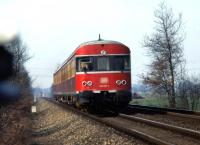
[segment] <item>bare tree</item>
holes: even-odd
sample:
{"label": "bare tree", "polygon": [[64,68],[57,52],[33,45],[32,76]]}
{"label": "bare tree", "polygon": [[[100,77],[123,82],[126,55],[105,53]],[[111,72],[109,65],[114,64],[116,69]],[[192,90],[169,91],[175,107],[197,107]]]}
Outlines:
{"label": "bare tree", "polygon": [[11,81],[15,83],[18,83],[21,87],[24,93],[25,89],[27,93],[29,90],[30,92],[31,84],[31,78],[30,78],[28,73],[24,66],[25,62],[26,62],[31,58],[28,55],[27,51],[27,47],[26,46],[22,41],[19,36],[14,39],[14,40],[7,44],[7,48],[13,55],[13,75],[10,80]]}
{"label": "bare tree", "polygon": [[7,47],[12,54],[13,54],[14,58],[13,63],[14,61],[13,68],[14,72],[14,76],[17,76],[19,72],[24,70],[24,66],[25,62],[29,60],[30,58],[27,53],[27,48],[25,44],[24,45],[19,36],[17,38],[10,42],[7,46]]}
{"label": "bare tree", "polygon": [[156,24],[154,29],[155,31],[152,35],[148,36],[145,37],[143,45],[144,47],[148,48],[148,53],[152,60],[151,64],[149,66],[150,70],[147,74],[143,76],[143,82],[150,85],[155,89],[166,93],[168,97],[170,107],[174,107],[176,106],[176,102],[175,97],[176,96],[175,87],[176,78],[179,73],[180,69],[180,65],[183,61],[183,44],[184,36],[182,32],[183,28],[182,17],[180,14],[176,18],[171,8],[168,8],[165,3],[160,3],[159,8],[155,10],[154,14],[155,18],[155,24]]}

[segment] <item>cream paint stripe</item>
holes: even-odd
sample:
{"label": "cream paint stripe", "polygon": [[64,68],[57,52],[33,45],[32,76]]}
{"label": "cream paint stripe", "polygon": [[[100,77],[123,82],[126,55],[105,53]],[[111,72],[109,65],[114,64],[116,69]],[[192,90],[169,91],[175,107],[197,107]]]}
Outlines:
{"label": "cream paint stripe", "polygon": [[83,72],[76,72],[76,74],[96,74],[109,73],[107,74],[112,73],[121,73],[119,74],[124,73],[130,73],[130,71],[95,71],[93,72],[85,72],[87,73]]}
{"label": "cream paint stripe", "polygon": [[78,58],[76,57],[81,57],[94,56],[124,56],[125,55],[126,56],[131,54],[104,54],[106,55],[98,54],[92,54],[90,55],[77,55],[74,57]]}

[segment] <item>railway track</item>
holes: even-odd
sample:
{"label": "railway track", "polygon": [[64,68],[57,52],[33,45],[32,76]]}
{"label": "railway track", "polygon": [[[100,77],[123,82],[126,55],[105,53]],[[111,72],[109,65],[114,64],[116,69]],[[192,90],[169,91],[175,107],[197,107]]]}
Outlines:
{"label": "railway track", "polygon": [[200,116],[200,112],[199,111],[195,111],[182,109],[167,108],[159,107],[148,106],[140,105],[130,105],[127,107],[134,108],[141,108],[154,110],[166,112],[170,112],[184,114],[191,115]]}
{"label": "railway track", "polygon": [[126,119],[135,121],[140,122],[151,125],[157,127],[163,128],[164,129],[173,131],[178,132],[182,134],[183,134],[199,139],[200,137],[200,132],[195,130],[190,129],[177,126],[164,123],[151,120],[139,117],[131,116],[124,114],[119,114],[119,116]]}
{"label": "railway track", "polygon": [[173,126],[177,126],[183,128],[192,129],[190,130],[200,131],[200,116],[196,115],[192,115],[184,114],[185,111],[188,111],[186,110],[184,110],[184,112],[179,113],[163,111],[162,109],[160,110],[156,107],[158,109],[149,109],[152,107],[147,106],[143,107],[143,106],[136,105],[136,107],[132,107],[128,106],[122,113],[133,116],[133,118],[136,117],[163,123],[168,124]]}
{"label": "railway track", "polygon": [[177,109],[167,108],[153,107],[149,106],[135,105],[129,105],[127,109],[127,110],[132,111],[139,111],[145,113],[143,112],[148,113],[146,112],[150,113],[154,113],[168,115],[180,117],[185,118],[191,119],[200,120],[200,112],[196,111],[186,110]]}
{"label": "railway track", "polygon": [[65,104],[59,103],[52,100],[47,100],[49,101],[60,106],[70,110],[80,115],[85,116],[91,119],[111,127],[115,129],[130,135],[130,136],[134,136],[139,138],[152,144],[165,145],[171,145],[175,144],[179,145],[197,145],[199,144],[200,132],[193,130],[179,127],[157,122],[154,121],[141,118],[132,117],[124,114],[120,114],[119,116],[111,117],[101,117],[83,112],[72,107],[68,106]]}

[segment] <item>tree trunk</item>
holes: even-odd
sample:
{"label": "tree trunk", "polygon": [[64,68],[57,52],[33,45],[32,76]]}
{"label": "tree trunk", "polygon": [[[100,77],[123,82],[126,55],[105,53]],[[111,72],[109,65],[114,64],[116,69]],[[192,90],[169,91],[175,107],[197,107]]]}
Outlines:
{"label": "tree trunk", "polygon": [[175,97],[171,95],[169,96],[168,97],[168,101],[170,109],[171,108],[175,108],[176,106],[176,104]]}
{"label": "tree trunk", "polygon": [[168,32],[166,26],[164,25],[166,40],[167,38],[167,48],[169,52],[169,57],[168,59],[171,78],[170,87],[170,94],[171,92],[170,97],[170,102],[169,104],[171,108],[175,108],[176,107],[175,92],[174,77],[174,72],[172,58],[172,49],[169,38]]}

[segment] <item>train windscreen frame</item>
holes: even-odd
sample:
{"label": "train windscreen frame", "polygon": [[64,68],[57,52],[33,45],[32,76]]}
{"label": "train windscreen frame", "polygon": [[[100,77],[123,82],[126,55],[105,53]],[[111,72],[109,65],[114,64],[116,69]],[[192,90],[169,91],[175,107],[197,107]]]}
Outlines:
{"label": "train windscreen frame", "polygon": [[76,71],[78,72],[82,72],[103,71],[130,71],[130,55],[110,55],[106,56],[91,56],[77,57],[76,60]]}

